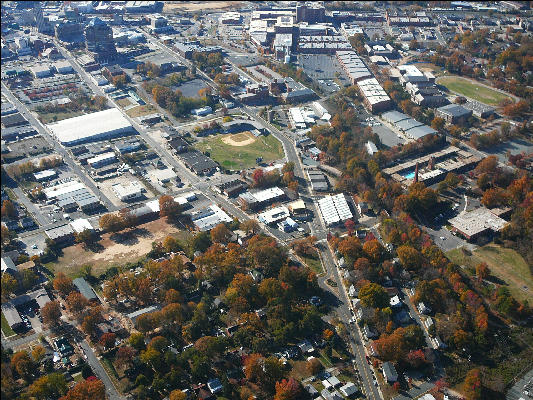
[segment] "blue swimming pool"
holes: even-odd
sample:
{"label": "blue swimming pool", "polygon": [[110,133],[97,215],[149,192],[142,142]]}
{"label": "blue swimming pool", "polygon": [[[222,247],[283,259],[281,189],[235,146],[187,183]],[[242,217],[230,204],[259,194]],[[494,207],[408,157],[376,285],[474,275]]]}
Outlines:
{"label": "blue swimming pool", "polygon": [[403,177],[407,179],[413,179],[415,175],[415,171],[412,171],[402,174]]}

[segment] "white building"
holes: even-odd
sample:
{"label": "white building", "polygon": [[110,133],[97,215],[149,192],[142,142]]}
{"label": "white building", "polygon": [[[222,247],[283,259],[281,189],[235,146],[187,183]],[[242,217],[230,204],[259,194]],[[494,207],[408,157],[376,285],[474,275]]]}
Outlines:
{"label": "white building", "polygon": [[129,121],[125,118],[119,110],[115,108],[71,118],[47,125],[58,141],[67,146],[71,146],[86,142],[106,139],[120,135],[133,130],[133,128]]}
{"label": "white building", "polygon": [[195,109],[194,108],[191,112],[192,115],[201,116],[203,116],[208,115],[212,113],[212,109],[210,106],[206,106],[201,108]]}
{"label": "white building", "polygon": [[353,217],[353,215],[350,209],[344,194],[338,194],[334,196],[327,196],[323,198],[318,201],[318,205],[322,216],[327,226],[335,225],[345,221]]}
{"label": "white building", "polygon": [[31,72],[34,76],[36,78],[42,78],[47,77],[51,75],[50,67],[47,65],[36,65],[38,66],[31,67],[29,68]]}
{"label": "white building", "polygon": [[63,74],[67,74],[73,72],[73,68],[69,61],[65,61],[59,61],[55,63],[54,62],[54,67],[58,73]]}
{"label": "white building", "polygon": [[75,233],[79,233],[84,231],[85,230],[93,231],[94,229],[93,227],[87,219],[83,218],[79,218],[71,222],[70,224]]}
{"label": "white building", "polygon": [[162,185],[169,182],[177,177],[177,175],[172,169],[168,168],[162,170],[158,169],[152,170],[149,174],[152,181]]}
{"label": "white building", "polygon": [[116,196],[122,201],[127,201],[139,198],[143,195],[144,188],[142,186],[139,181],[130,182],[127,186],[119,183],[112,185],[112,189]]}
{"label": "white building", "polygon": [[285,219],[289,217],[290,215],[288,208],[284,206],[279,206],[266,211],[262,213],[258,214],[258,220],[268,225],[272,224]]}

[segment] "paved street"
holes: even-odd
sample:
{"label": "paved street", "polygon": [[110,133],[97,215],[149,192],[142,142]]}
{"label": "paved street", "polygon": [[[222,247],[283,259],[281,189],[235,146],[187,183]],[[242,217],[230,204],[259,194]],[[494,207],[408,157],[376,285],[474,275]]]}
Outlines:
{"label": "paved street", "polygon": [[[533,399],[533,385],[530,384],[533,383],[533,368],[527,373],[526,373],[524,377],[516,382],[514,386],[509,389],[506,396],[506,400],[510,400],[529,399]],[[530,382],[529,396],[524,393],[524,386]]]}

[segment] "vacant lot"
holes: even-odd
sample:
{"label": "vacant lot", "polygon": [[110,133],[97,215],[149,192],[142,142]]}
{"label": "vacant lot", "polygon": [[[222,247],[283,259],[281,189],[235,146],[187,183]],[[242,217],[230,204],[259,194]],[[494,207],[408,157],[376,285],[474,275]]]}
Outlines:
{"label": "vacant lot", "polygon": [[151,114],[158,112],[157,111],[155,107],[149,104],[145,104],[147,105],[142,105],[126,110],[126,114],[132,118],[139,117]]}
{"label": "vacant lot", "polygon": [[502,100],[508,99],[512,100],[512,97],[497,91],[481,84],[478,84],[468,79],[455,76],[448,76],[439,78],[437,83],[445,87],[452,92],[456,93],[488,105],[497,106],[501,103]]}
{"label": "vacant lot", "polygon": [[484,262],[488,265],[492,275],[504,281],[507,285],[512,295],[518,300],[522,302],[527,299],[530,304],[533,299],[533,278],[530,270],[526,262],[516,251],[493,244],[490,244],[474,250],[470,255],[465,254],[461,249],[456,249],[447,253],[447,256],[454,262],[460,265],[464,265],[474,268],[480,263]]}
{"label": "vacant lot", "polygon": [[221,166],[228,169],[243,169],[250,168],[256,165],[256,159],[261,156],[264,162],[269,162],[281,159],[284,155],[282,144],[272,135],[255,137],[250,132],[245,132],[232,135],[219,135],[206,138],[195,146],[200,150],[209,152],[211,158],[220,163]]}
{"label": "vacant lot", "polygon": [[152,222],[140,225],[130,234],[126,233],[121,235],[104,234],[99,243],[102,247],[102,251],[98,252],[93,252],[86,250],[79,244],[63,249],[63,255],[55,262],[47,265],[55,274],[62,272],[69,276],[74,277],[78,276],[83,265],[91,265],[93,275],[98,276],[114,265],[124,264],[130,262],[135,262],[147,254],[152,248],[152,242],[163,240],[167,235],[171,235],[180,239],[185,240],[190,234],[187,232],[181,231],[174,226],[169,224],[163,219],[159,219]]}
{"label": "vacant lot", "polygon": [[2,311],[1,316],[1,327],[3,334],[7,337],[12,336],[16,334],[9,325]]}
{"label": "vacant lot", "polygon": [[71,118],[85,114],[81,111],[65,111],[63,112],[39,113],[39,118],[43,124],[48,124],[66,119]]}

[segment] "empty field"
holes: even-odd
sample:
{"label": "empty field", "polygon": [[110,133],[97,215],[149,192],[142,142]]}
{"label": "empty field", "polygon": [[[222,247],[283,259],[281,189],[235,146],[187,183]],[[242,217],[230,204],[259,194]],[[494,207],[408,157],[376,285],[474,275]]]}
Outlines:
{"label": "empty field", "polygon": [[463,265],[474,268],[480,263],[484,262],[488,265],[492,275],[506,282],[511,293],[516,299],[522,302],[527,299],[530,304],[533,299],[533,278],[530,270],[526,262],[516,251],[493,244],[489,244],[473,251],[470,256],[463,253],[461,249],[456,249],[447,253],[448,258],[459,265]]}
{"label": "empty field", "polygon": [[[164,219],[159,219],[145,224],[139,225],[135,231],[130,234],[123,235],[120,240],[112,239],[110,234],[104,234],[99,243],[102,247],[102,251],[98,252],[93,252],[86,250],[79,244],[63,249],[63,255],[55,262],[47,264],[47,267],[55,273],[62,272],[71,277],[77,277],[83,265],[92,265],[92,275],[98,276],[114,265],[124,264],[130,262],[134,263],[148,253],[152,248],[152,242],[163,240],[167,235],[171,235],[181,240],[185,240],[190,234],[187,232],[181,231],[172,225],[168,224]],[[115,234],[112,238],[119,237]]]}
{"label": "empty field", "polygon": [[488,105],[497,106],[501,103],[501,101],[506,99],[513,100],[512,97],[481,84],[478,84],[468,79],[455,76],[447,76],[445,77],[439,78],[437,83],[445,87],[452,92],[456,93]]}
{"label": "empty field", "polygon": [[63,111],[46,113],[40,112],[39,117],[40,121],[44,124],[48,124],[70,118],[76,117],[85,114],[81,111],[72,111],[66,110],[68,111]]}
{"label": "empty field", "polygon": [[264,162],[269,162],[278,160],[283,158],[284,154],[282,145],[273,135],[254,137],[249,131],[232,135],[219,135],[208,137],[196,145],[199,150],[210,152],[210,157],[216,161],[222,166],[227,169],[246,169],[256,166],[256,159],[261,156]]}
{"label": "empty field", "polygon": [[151,114],[158,112],[157,111],[155,107],[149,104],[145,104],[147,105],[140,105],[126,110],[126,114],[130,117],[132,118],[139,117]]}

